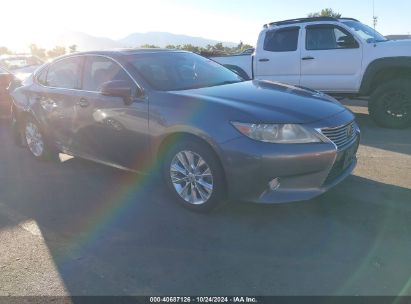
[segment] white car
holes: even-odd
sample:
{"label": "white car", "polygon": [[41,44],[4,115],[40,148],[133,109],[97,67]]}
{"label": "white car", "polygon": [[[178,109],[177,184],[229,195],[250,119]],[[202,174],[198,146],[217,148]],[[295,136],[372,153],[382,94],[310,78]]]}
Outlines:
{"label": "white car", "polygon": [[411,40],[393,41],[387,39],[373,29],[355,19],[349,18],[336,19],[329,17],[319,17],[288,20],[266,24],[259,35],[254,55],[243,55],[212,57],[212,59],[228,67],[244,77],[253,78],[259,80],[272,80],[302,86],[340,96],[359,97],[369,97],[369,106],[370,114],[377,123],[385,127],[402,128],[411,126]]}
{"label": "white car", "polygon": [[15,75],[16,78],[22,81],[32,74],[36,69],[45,62],[36,56],[24,54],[18,55],[0,55],[0,66],[8,70]]}

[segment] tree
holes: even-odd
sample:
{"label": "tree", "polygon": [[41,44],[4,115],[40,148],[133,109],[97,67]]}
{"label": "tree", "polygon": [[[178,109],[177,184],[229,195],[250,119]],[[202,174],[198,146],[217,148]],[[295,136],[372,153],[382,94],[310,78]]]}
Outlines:
{"label": "tree", "polygon": [[327,8],[323,9],[319,12],[312,13],[308,14],[309,19],[310,18],[321,17],[326,17],[341,18],[341,14],[337,12],[335,12],[330,8]]}
{"label": "tree", "polygon": [[[201,47],[190,44],[179,45],[175,45],[169,44],[164,47],[170,49],[183,50],[188,51],[206,56],[211,56],[219,54],[232,54],[242,52],[247,49],[254,47],[244,43],[240,41],[238,45],[234,47],[226,47],[220,42],[213,45],[208,44],[206,47]],[[158,46],[149,44],[141,45],[142,48],[158,48]]]}
{"label": "tree", "polygon": [[241,40],[240,42],[236,48],[233,48],[233,51],[238,53],[241,52],[242,52],[247,49],[253,48],[253,46],[246,44],[244,44]]}
{"label": "tree", "polygon": [[183,45],[181,49],[184,50],[196,53],[200,53],[201,49],[202,49],[201,47],[197,47],[190,44],[186,44],[184,45]]}
{"label": "tree", "polygon": [[0,47],[0,55],[7,54],[11,54],[12,52],[6,47],[2,47],[4,46]]}
{"label": "tree", "polygon": [[220,51],[224,51],[224,47],[222,43],[220,42],[218,43],[217,43],[214,45],[214,49]]}
{"label": "tree", "polygon": [[77,45],[75,44],[71,45],[67,48],[69,48],[69,52],[71,53],[75,53],[77,50]]}
{"label": "tree", "polygon": [[49,58],[54,58],[66,54],[66,48],[62,46],[57,46],[53,49],[48,51],[47,54]]}
{"label": "tree", "polygon": [[44,48],[40,48],[35,44],[31,44],[29,47],[32,55],[36,56],[43,59],[46,59],[46,50]]}
{"label": "tree", "polygon": [[142,48],[158,48],[160,47],[155,45],[149,44],[145,44],[140,46]]}

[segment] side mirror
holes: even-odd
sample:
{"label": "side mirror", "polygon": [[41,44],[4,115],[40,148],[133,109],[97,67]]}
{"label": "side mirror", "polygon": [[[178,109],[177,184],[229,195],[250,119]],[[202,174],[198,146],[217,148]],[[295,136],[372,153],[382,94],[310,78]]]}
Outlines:
{"label": "side mirror", "polygon": [[343,36],[339,38],[337,42],[337,45],[342,48],[358,48],[359,46],[356,40],[351,36]]}
{"label": "side mirror", "polygon": [[130,104],[133,102],[132,93],[132,87],[129,82],[121,80],[117,80],[113,81],[109,81],[102,84],[100,91],[102,95],[124,98],[123,99],[126,104]]}

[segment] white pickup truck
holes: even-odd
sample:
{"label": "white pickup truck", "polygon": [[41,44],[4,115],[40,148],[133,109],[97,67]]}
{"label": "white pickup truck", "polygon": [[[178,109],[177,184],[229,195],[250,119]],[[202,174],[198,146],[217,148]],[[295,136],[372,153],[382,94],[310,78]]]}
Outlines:
{"label": "white pickup truck", "polygon": [[329,17],[320,17],[289,20],[266,24],[259,35],[254,55],[239,55],[212,57],[210,58],[233,70],[245,78],[278,81],[322,91],[334,95],[352,97],[368,98],[370,115],[381,126],[393,128],[404,128],[411,125],[411,40],[393,41],[389,40],[368,26],[352,18],[345,18],[337,19]]}

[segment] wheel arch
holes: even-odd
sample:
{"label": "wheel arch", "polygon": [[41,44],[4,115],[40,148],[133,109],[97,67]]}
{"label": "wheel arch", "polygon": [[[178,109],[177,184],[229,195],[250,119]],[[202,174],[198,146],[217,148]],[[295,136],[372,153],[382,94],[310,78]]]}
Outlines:
{"label": "wheel arch", "polygon": [[18,110],[16,106],[14,105],[12,105],[12,111],[16,114],[17,124],[21,132],[25,121],[30,118],[34,119],[39,125],[41,125],[35,114],[31,111],[23,110]]}
{"label": "wheel arch", "polygon": [[375,60],[369,64],[364,74],[360,89],[360,95],[369,96],[381,83],[398,78],[411,78],[411,56],[409,57],[401,57],[383,58]]}
{"label": "wheel arch", "polygon": [[216,158],[222,170],[223,174],[223,179],[226,187],[228,187],[227,177],[226,173],[226,169],[221,160],[221,152],[216,143],[210,138],[208,136],[196,134],[185,130],[183,131],[177,131],[169,133],[163,137],[161,139],[156,146],[156,150],[155,153],[156,157],[156,161],[160,163],[162,162],[162,157],[174,143],[183,140],[192,139],[190,140],[196,141],[207,146],[212,152]]}

